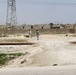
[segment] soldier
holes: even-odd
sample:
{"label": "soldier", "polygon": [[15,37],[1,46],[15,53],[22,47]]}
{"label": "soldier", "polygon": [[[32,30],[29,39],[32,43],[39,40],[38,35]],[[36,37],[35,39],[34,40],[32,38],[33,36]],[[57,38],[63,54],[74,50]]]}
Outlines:
{"label": "soldier", "polygon": [[39,35],[39,30],[36,30],[37,41],[38,39],[39,41],[39,37],[40,33]]}
{"label": "soldier", "polygon": [[29,30],[29,37],[32,38],[32,33],[30,29]]}

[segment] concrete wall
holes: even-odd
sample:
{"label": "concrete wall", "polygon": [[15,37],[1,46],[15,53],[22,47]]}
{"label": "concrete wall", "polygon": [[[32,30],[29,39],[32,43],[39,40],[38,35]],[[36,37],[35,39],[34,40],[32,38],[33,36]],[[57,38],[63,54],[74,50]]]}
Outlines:
{"label": "concrete wall", "polygon": [[26,26],[22,26],[19,28],[23,30],[27,30],[31,29],[31,26],[30,25],[24,25]]}
{"label": "concrete wall", "polygon": [[65,25],[65,29],[76,29],[76,25],[75,24],[73,25]]}
{"label": "concrete wall", "polygon": [[76,66],[62,66],[64,67],[60,66],[55,67],[57,66],[54,67],[52,66],[50,67],[34,67],[20,68],[6,68],[0,69],[0,75],[76,75]]}
{"label": "concrete wall", "polygon": [[[67,29],[39,29],[41,35],[42,34],[61,34],[72,33]],[[5,33],[10,34],[23,33],[28,33],[28,30],[17,29],[9,30],[4,29],[0,29],[0,34],[7,34]],[[35,34],[36,34],[36,29],[32,29],[32,33]]]}
{"label": "concrete wall", "polygon": [[45,25],[44,24],[43,29],[50,29],[50,25]]}

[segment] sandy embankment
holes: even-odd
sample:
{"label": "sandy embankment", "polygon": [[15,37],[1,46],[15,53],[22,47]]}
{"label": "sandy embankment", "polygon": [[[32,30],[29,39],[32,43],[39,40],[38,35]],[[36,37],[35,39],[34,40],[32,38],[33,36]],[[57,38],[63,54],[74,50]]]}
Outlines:
{"label": "sandy embankment", "polygon": [[39,42],[38,40],[37,42],[36,37],[30,38],[26,40],[28,40],[34,43],[37,43],[31,46],[29,45],[30,46],[25,45],[11,46],[11,49],[6,49],[2,50],[2,48],[7,47],[5,48],[9,48],[9,46],[2,46],[0,49],[1,52],[6,52],[4,53],[10,52],[8,53],[13,52],[19,52],[26,53],[26,55],[25,55],[11,61],[11,63],[10,61],[6,67],[36,67],[49,66],[53,66],[55,64],[59,65],[57,66],[62,66],[67,65],[65,66],[72,65],[76,65],[76,45],[74,44],[68,43],[71,41],[76,41],[76,38],[71,36],[59,35],[41,35],[40,38]]}

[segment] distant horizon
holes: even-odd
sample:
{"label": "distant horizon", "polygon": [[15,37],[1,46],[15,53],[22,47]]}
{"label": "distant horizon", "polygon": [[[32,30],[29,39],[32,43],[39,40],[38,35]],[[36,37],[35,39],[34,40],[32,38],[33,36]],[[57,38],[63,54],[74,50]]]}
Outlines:
{"label": "distant horizon", "polygon": [[[63,25],[68,24],[76,24],[74,23],[56,23],[50,22],[50,23],[41,23],[31,24],[27,24],[26,22],[26,25],[36,25],[45,24],[50,24],[51,23],[56,24],[65,24]],[[16,24],[19,25],[25,25],[24,23],[20,24]],[[0,22],[0,25],[7,25],[5,24],[1,24]]]}

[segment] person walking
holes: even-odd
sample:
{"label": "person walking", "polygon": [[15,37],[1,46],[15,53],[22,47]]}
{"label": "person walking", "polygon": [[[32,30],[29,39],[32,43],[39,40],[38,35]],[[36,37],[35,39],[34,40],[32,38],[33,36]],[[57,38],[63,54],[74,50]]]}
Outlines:
{"label": "person walking", "polygon": [[39,35],[39,30],[36,30],[37,41],[38,39],[39,41],[39,37],[40,33]]}
{"label": "person walking", "polygon": [[32,38],[32,33],[30,29],[29,30],[29,37]]}

